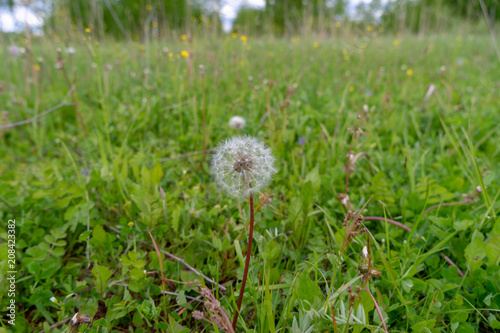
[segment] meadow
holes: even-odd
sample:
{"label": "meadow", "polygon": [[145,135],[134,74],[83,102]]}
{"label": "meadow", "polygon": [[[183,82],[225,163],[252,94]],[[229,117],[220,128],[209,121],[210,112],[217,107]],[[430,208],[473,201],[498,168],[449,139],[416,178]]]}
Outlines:
{"label": "meadow", "polygon": [[[173,41],[97,42],[90,33],[71,39],[35,37],[29,40],[12,40],[12,44],[32,43],[32,52],[12,54],[4,42],[0,68],[0,141],[1,299],[2,332],[68,332],[70,319],[77,313],[91,316],[94,325],[75,328],[88,332],[223,332],[219,321],[224,311],[232,320],[243,276],[249,224],[248,200],[223,193],[209,173],[212,150],[223,140],[239,135],[251,135],[268,144],[276,160],[273,180],[255,199],[255,227],[249,273],[236,332],[492,332],[500,328],[500,292],[499,147],[500,62],[487,34],[385,35],[372,27],[354,37],[329,38],[318,36],[283,38],[229,35],[214,39],[183,35]],[[16,220],[16,326],[7,324],[7,220]],[[227,125],[233,116],[243,117],[247,124],[239,130]],[[362,251],[367,245],[370,273],[364,272]]]}

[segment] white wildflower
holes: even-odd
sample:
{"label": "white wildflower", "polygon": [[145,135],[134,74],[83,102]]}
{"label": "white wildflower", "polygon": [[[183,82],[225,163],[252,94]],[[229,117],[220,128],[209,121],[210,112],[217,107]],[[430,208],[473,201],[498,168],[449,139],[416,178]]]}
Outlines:
{"label": "white wildflower", "polygon": [[71,55],[75,54],[75,50],[74,48],[70,46],[71,47],[67,47],[66,49],[66,53],[69,55]]}
{"label": "white wildflower", "polygon": [[362,255],[361,253],[362,258],[367,258],[368,256],[368,251],[366,246],[364,246],[364,248],[362,250]]}
{"label": "white wildflower", "polygon": [[59,302],[57,300],[53,295],[50,299],[50,301],[57,304]]}
{"label": "white wildflower", "polygon": [[235,116],[230,119],[229,124],[230,127],[236,129],[241,129],[245,127],[246,123],[245,119],[239,116]]}
{"label": "white wildflower", "polygon": [[211,172],[216,182],[228,193],[235,196],[247,197],[251,194],[259,193],[262,189],[266,187],[276,172],[274,165],[275,159],[272,155],[271,149],[262,142],[256,138],[248,136],[238,136],[227,140],[219,145],[212,156],[211,168]]}

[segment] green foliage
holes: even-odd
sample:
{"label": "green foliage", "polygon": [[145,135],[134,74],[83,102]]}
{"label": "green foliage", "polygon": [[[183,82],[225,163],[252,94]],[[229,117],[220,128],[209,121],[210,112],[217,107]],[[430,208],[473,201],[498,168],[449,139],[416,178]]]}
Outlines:
{"label": "green foliage", "polygon": [[[29,58],[0,54],[7,66],[1,66],[0,103],[6,112],[3,124],[41,117],[29,124],[0,130],[0,240],[0,281],[5,281],[8,250],[7,220],[16,218],[17,332],[38,332],[78,313],[91,315],[95,324],[88,332],[144,332],[218,331],[215,325],[193,318],[193,311],[204,311],[203,297],[192,284],[197,279],[210,287],[226,312],[232,317],[243,272],[249,219],[248,201],[226,196],[217,189],[208,172],[210,155],[203,155],[204,136],[209,150],[225,138],[239,133],[257,136],[272,148],[279,170],[267,191],[256,199],[254,246],[238,332],[332,332],[334,317],[339,331],[373,332],[382,327],[376,304],[390,332],[485,332],[500,328],[500,276],[499,195],[498,78],[500,64],[487,36],[441,35],[427,38],[411,36],[385,37],[375,32],[370,38],[328,40],[315,36],[298,40],[247,37],[247,41],[230,37],[149,43],[97,41],[91,36],[70,41],[77,51],[72,57],[62,52],[71,81],[76,80],[77,100],[88,134],[79,124],[63,73],[52,67],[56,60],[55,48],[67,45],[45,35],[33,39],[33,57],[43,57],[36,80],[31,77]],[[342,242],[350,236],[343,224],[349,205],[358,210],[371,198],[362,214],[383,219],[362,221],[369,232],[373,268],[382,273],[365,284],[358,272],[361,252],[367,235],[355,235],[341,254]],[[224,292],[166,254],[157,255],[146,230],[150,229],[160,249],[168,251],[226,288]],[[340,202],[346,187],[346,159],[350,149],[355,157],[348,181],[349,202]],[[244,116],[248,125],[239,131],[226,126],[233,115]],[[0,284],[0,308],[5,309],[9,301],[6,282]],[[437,89],[423,106],[423,99],[431,83]],[[409,227],[411,232],[390,223],[385,217]],[[62,101],[64,106],[41,115]],[[53,328],[53,332],[63,332],[68,326]]]}

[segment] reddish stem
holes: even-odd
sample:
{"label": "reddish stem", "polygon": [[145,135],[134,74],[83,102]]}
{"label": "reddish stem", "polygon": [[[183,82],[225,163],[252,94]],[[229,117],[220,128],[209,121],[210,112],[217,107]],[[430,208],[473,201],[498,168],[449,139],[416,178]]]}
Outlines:
{"label": "reddish stem", "polygon": [[408,231],[411,231],[411,228],[401,223],[387,218],[388,219],[381,217],[370,216],[368,217],[363,217],[363,220],[373,220],[382,221],[386,221],[397,226],[402,228]]}
{"label": "reddish stem", "polygon": [[384,328],[385,332],[389,333],[387,327],[385,323],[385,320],[382,315],[379,307],[377,302],[372,294],[369,289],[367,285],[366,288],[366,290],[370,295],[372,299],[374,302],[375,306],[380,318]]}
{"label": "reddish stem", "polygon": [[460,269],[450,258],[443,253],[441,251],[441,255],[445,260],[446,262],[452,266],[457,268],[459,276],[463,278],[464,276],[463,272]]}
{"label": "reddish stem", "polygon": [[254,194],[250,193],[250,225],[248,245],[247,249],[245,266],[244,271],[239,297],[237,303],[237,307],[232,324],[233,329],[235,329],[240,310],[246,283],[248,272],[250,261],[252,241],[253,237],[254,217],[254,208],[253,195]]}

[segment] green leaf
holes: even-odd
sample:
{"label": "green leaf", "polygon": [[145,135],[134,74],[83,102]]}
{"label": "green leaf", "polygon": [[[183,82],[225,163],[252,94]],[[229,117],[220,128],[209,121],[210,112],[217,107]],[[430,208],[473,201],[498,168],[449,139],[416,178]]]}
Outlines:
{"label": "green leaf", "polygon": [[322,300],[325,298],[318,285],[313,281],[311,279],[307,270],[303,270],[299,275],[295,284],[295,291],[300,302],[301,301],[306,301],[312,305],[317,297]]}
{"label": "green leaf", "polygon": [[461,231],[469,229],[470,227],[474,225],[474,221],[470,220],[464,220],[462,221],[455,221],[453,224],[454,229],[458,231]]}
{"label": "green leaf", "polygon": [[173,211],[172,220],[172,227],[176,234],[177,233],[178,233],[179,228],[179,224],[181,213],[181,209],[182,208],[178,207]]}
{"label": "green leaf", "polygon": [[93,236],[92,238],[99,244],[104,244],[106,241],[106,233],[102,226],[99,224],[98,224],[94,227],[93,232]]}
{"label": "green leaf", "polygon": [[425,328],[430,329],[434,328],[436,319],[430,319],[428,320],[420,321],[420,322],[416,324],[411,327],[412,331],[412,333],[417,333],[424,332],[428,331]]}
{"label": "green leaf", "polygon": [[403,289],[407,292],[410,292],[413,286],[414,285],[412,280],[410,279],[404,279],[406,280],[402,280],[402,285]]}
{"label": "green leaf", "polygon": [[486,255],[486,248],[484,244],[480,239],[476,237],[477,238],[473,238],[472,242],[466,247],[465,252],[465,256],[467,260],[467,264],[471,273],[482,265],[483,259]]}
{"label": "green leaf", "polygon": [[107,283],[112,273],[111,272],[107,267],[103,266],[95,265],[91,271],[94,276],[96,281],[95,282],[100,294],[102,294]]}
{"label": "green leaf", "polygon": [[306,176],[304,183],[306,183],[309,181],[311,182],[313,190],[317,191],[318,190],[319,190],[321,184],[321,180],[318,167],[315,167],[314,169],[309,172]]}
{"label": "green leaf", "polygon": [[486,253],[488,260],[488,266],[494,265],[498,265],[500,261],[500,235],[489,240],[489,241],[486,245]]}
{"label": "green leaf", "polygon": [[92,231],[88,230],[90,231],[85,231],[81,233],[78,239],[80,241],[86,241],[88,237],[89,237],[92,232]]}

